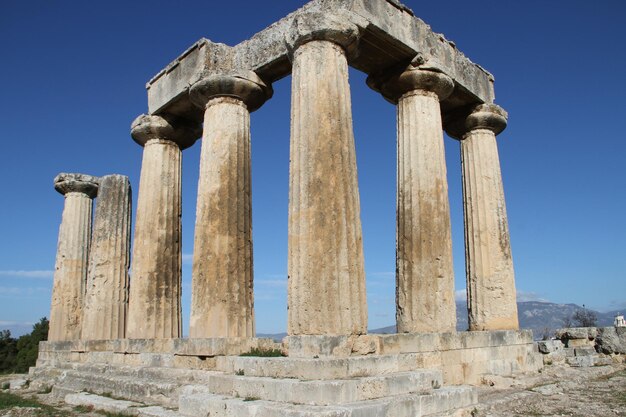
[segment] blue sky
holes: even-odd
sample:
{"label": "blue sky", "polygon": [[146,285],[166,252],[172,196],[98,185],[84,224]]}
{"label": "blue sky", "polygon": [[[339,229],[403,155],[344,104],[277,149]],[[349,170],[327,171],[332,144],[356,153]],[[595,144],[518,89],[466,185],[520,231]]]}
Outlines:
{"label": "blue sky", "polygon": [[[601,310],[626,309],[626,143],[623,125],[626,120],[626,57],[624,53],[626,4],[620,0],[594,2],[574,0],[507,2],[488,0],[479,3],[456,0],[443,2],[404,1],[418,16],[452,41],[472,60],[496,75],[496,101],[510,113],[509,128],[498,137],[519,298],[583,304]],[[80,172],[95,175],[119,173],[130,176],[136,202],[142,149],[128,136],[131,120],[148,109],[144,83],[201,37],[234,46],[300,6],[306,1],[131,1],[87,2],[81,1],[7,0],[0,15],[0,78],[3,82],[0,98],[0,174],[4,180],[0,208],[0,328],[28,325],[48,315],[57,235],[64,199],[53,190],[52,180],[58,172]],[[395,108],[365,86],[365,74],[350,72],[352,92],[367,279],[370,329],[394,323],[395,216]],[[276,332],[286,329],[286,280],[290,77],[274,84],[275,97],[252,116],[253,221],[257,331]],[[191,259],[200,143],[184,152],[183,183],[184,320],[187,327]],[[459,143],[445,138],[452,215],[456,285],[459,292],[465,289]]]}

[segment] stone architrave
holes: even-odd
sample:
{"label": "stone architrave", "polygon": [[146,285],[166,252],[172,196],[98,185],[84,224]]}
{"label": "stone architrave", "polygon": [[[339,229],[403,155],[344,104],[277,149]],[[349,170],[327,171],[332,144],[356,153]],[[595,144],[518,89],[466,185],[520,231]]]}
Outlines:
{"label": "stone architrave", "polygon": [[440,72],[424,67],[409,66],[406,70],[368,79],[370,86],[379,91],[390,101],[397,104],[397,186],[396,319],[398,332],[455,332],[456,320],[450,213],[440,102],[452,93],[454,86],[453,80]]}
{"label": "stone architrave", "polygon": [[82,310],[87,276],[92,220],[92,202],[98,191],[98,177],[81,174],[70,174],[62,173],[55,178],[54,183],[55,189],[66,197],[59,231],[50,316],[48,340],[57,341],[77,340],[80,338]]}
{"label": "stone architrave", "polygon": [[460,138],[462,167],[465,230],[467,289],[469,324],[470,331],[519,329],[513,264],[500,165],[496,139],[496,135],[506,128],[508,114],[496,104],[482,104],[474,107],[470,113],[460,121],[462,129],[456,136]]}
{"label": "stone architrave", "polygon": [[201,127],[197,124],[165,115],[141,115],[132,123],[131,132],[133,139],[144,148],[137,204],[131,273],[127,325],[127,339],[158,339],[177,338],[181,336],[181,176],[182,150],[194,144],[201,134]]}
{"label": "stone architrave", "polygon": [[194,84],[189,91],[195,104],[204,110],[204,128],[202,142],[194,243],[190,329],[189,334],[191,338],[229,337],[255,337],[253,285],[253,275],[250,158],[250,113],[260,107],[271,95],[271,89],[254,72],[244,72],[237,74],[208,76]]}
{"label": "stone architrave", "polygon": [[128,303],[129,276],[128,271],[130,259],[131,195],[130,183],[128,177],[121,175],[108,175],[100,178],[98,196],[96,204],[87,279],[87,285],[83,313],[81,340],[104,340],[125,338],[126,318]]}
{"label": "stone architrave", "polygon": [[367,333],[367,313],[360,208],[348,72],[347,55],[358,41],[358,29],[341,18],[313,14],[296,17],[287,36],[287,43],[293,54],[291,128],[288,260],[288,335],[346,335]]}

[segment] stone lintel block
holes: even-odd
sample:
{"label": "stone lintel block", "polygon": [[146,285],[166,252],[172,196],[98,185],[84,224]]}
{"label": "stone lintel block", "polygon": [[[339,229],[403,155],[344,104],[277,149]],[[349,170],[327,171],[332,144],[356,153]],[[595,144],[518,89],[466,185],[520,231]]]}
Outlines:
{"label": "stone lintel block", "polygon": [[355,25],[358,29],[360,39],[349,64],[369,75],[402,64],[406,65],[416,57],[443,72],[455,81],[455,89],[451,96],[441,104],[445,110],[478,103],[490,103],[494,101],[493,76],[478,65],[472,62],[442,35],[432,31],[428,25],[416,17],[406,7],[387,0],[314,0],[248,39],[233,47],[203,39],[199,40],[147,83],[149,108],[150,113],[156,114],[169,113],[200,121],[203,113],[192,104],[188,95],[189,86],[212,72],[226,72],[236,70],[248,70],[256,72],[266,83],[271,83],[288,75],[291,70],[288,47],[285,39],[294,21],[306,15],[341,16],[344,25]]}

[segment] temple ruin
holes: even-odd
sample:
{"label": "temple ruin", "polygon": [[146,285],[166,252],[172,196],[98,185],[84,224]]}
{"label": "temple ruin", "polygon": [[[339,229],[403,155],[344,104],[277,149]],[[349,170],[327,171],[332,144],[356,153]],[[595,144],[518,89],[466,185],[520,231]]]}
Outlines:
{"label": "temple ruin", "polygon": [[[131,197],[129,179],[118,174],[99,178],[81,174],[59,174],[54,187],[66,197],[60,230],[48,342],[42,343],[37,367],[31,371],[38,383],[62,392],[89,390],[164,408],[174,416],[426,416],[471,406],[477,401],[474,387],[486,375],[504,375],[540,369],[543,361],[533,349],[531,332],[518,330],[515,281],[496,136],[506,128],[507,112],[494,103],[494,78],[396,0],[315,0],[233,48],[202,38],[148,82],[148,113],[135,118],[130,136],[143,148],[131,258],[130,231]],[[359,196],[348,71],[349,65],[368,74],[367,85],[397,106],[397,218],[396,335],[367,334],[367,307]],[[292,80],[288,239],[288,336],[280,343],[255,337],[250,188],[250,114],[272,98],[272,83],[290,74]],[[181,338],[181,154],[190,146],[201,146],[194,244],[189,338]],[[443,132],[458,140],[461,148],[468,311],[456,311],[449,202]],[[252,350],[281,350],[286,357],[272,358],[238,356]],[[456,314],[469,314],[469,332],[456,332]],[[97,206],[92,226],[92,199]],[[152,415],[138,407],[138,415]]]}

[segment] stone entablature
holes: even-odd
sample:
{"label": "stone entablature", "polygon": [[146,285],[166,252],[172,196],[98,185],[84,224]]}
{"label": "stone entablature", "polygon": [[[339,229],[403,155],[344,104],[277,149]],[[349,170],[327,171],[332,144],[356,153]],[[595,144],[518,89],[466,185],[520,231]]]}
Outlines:
{"label": "stone entablature", "polygon": [[314,0],[245,41],[233,47],[202,38],[148,82],[148,105],[150,113],[171,113],[202,120],[202,112],[194,107],[187,93],[190,86],[208,74],[217,73],[227,73],[237,70],[255,71],[265,82],[271,83],[291,74],[290,50],[284,39],[291,29],[293,21],[308,14],[322,14],[328,16],[335,16],[344,23],[353,25],[359,32],[360,40],[348,58],[349,65],[368,74],[373,74],[401,64],[410,62],[416,58],[445,73],[456,81],[454,91],[442,104],[443,110],[451,110],[465,105],[484,102],[489,103],[494,101],[493,76],[478,65],[473,63],[459,51],[454,43],[445,39],[443,35],[434,32],[407,7],[391,0],[340,0],[331,2],[320,0]]}

